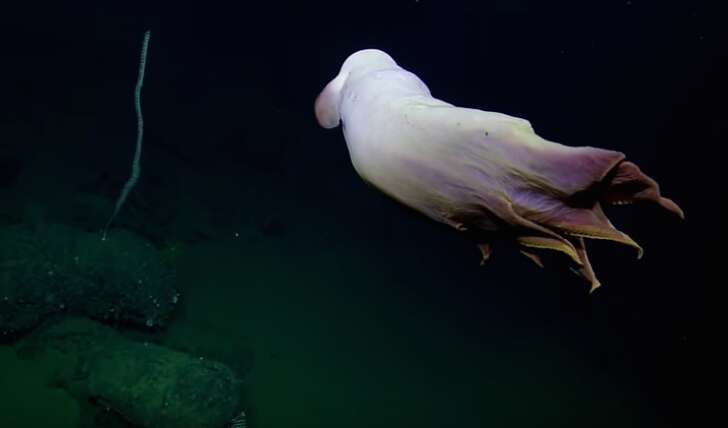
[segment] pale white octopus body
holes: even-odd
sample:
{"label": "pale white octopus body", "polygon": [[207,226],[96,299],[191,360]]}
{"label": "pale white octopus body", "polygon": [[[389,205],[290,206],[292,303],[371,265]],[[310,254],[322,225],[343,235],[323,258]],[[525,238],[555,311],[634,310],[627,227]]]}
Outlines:
{"label": "pale white octopus body", "polygon": [[426,84],[414,74],[402,68],[384,51],[367,49],[353,54],[346,59],[339,73],[324,89],[315,102],[316,117],[321,127],[332,128],[341,123],[353,166],[363,179],[401,203],[473,237],[479,245],[484,260],[490,256],[490,240],[497,235],[513,237],[522,247],[522,252],[541,266],[541,262],[534,249],[557,250],[569,256],[578,267],[577,271],[590,281],[592,291],[600,285],[593,272],[586,254],[583,238],[607,239],[636,247],[641,255],[642,249],[630,237],[616,229],[603,214],[600,203],[621,204],[639,200],[651,200],[682,217],[683,213],[675,203],[661,196],[656,182],[644,174],[620,152],[591,147],[573,147],[545,140],[536,134],[527,120],[499,113],[459,107],[433,97]]}

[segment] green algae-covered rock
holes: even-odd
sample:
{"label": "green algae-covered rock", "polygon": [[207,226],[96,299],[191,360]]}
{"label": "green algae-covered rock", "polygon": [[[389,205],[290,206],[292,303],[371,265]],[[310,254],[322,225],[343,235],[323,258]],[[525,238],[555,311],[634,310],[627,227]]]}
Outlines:
{"label": "green algae-covered rock", "polygon": [[174,308],[178,298],[173,286],[173,273],[168,264],[164,263],[158,250],[143,238],[126,231],[113,231],[102,241],[101,235],[62,225],[16,225],[0,228],[0,340],[32,328],[51,315],[59,313],[74,313],[100,320],[155,328],[164,324]]}
{"label": "green algae-covered rock", "polygon": [[26,359],[55,358],[65,362],[66,370],[59,371],[57,383],[82,400],[89,400],[115,412],[135,426],[151,428],[223,428],[238,413],[241,400],[241,382],[235,373],[225,365],[150,343],[131,341],[111,328],[88,320],[68,319],[58,324],[40,328],[18,345],[19,355]]}

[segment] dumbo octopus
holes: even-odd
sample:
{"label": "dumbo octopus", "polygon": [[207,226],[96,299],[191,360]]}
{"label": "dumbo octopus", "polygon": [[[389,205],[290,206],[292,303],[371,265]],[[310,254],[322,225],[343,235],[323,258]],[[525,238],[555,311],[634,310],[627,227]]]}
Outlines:
{"label": "dumbo octopus", "polygon": [[414,74],[402,68],[384,51],[365,48],[346,58],[337,76],[327,84],[315,101],[315,113],[318,123],[325,128],[335,128],[341,123],[352,164],[361,178],[390,197],[438,222],[444,223],[469,236],[479,247],[483,262],[491,256],[491,243],[497,238],[514,239],[522,253],[542,267],[539,250],[554,250],[564,254],[574,263],[573,270],[591,283],[591,292],[600,286],[587,256],[584,238],[609,240],[634,247],[641,258],[643,250],[634,240],[614,227],[603,212],[602,206],[647,201],[654,202],[684,219],[683,211],[671,200],[661,196],[657,182],[645,174],[621,152],[586,146],[574,147],[546,140],[535,133],[529,121],[506,114],[456,106],[433,97],[425,83]]}

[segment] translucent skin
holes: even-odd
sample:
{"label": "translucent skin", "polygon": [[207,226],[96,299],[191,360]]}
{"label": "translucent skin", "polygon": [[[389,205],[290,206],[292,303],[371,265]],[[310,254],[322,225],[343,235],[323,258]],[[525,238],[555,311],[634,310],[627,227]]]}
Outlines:
{"label": "translucent skin", "polygon": [[414,74],[398,66],[389,55],[379,50],[367,49],[352,54],[344,63],[339,73],[324,89],[315,101],[316,118],[322,127],[333,128],[343,123],[343,132],[354,168],[364,180],[406,206],[472,237],[478,244],[484,260],[490,256],[492,239],[497,236],[515,240],[521,247],[521,252],[542,267],[538,250],[555,250],[567,255],[578,267],[574,270],[590,282],[592,291],[600,286],[587,257],[584,238],[605,239],[636,247],[639,257],[643,251],[638,244],[611,224],[601,208],[603,204],[626,204],[638,201],[651,201],[684,218],[682,210],[671,200],[661,196],[657,183],[619,152],[591,147],[573,147],[545,140],[536,134],[528,121],[500,113],[458,107],[433,97],[425,84]]}

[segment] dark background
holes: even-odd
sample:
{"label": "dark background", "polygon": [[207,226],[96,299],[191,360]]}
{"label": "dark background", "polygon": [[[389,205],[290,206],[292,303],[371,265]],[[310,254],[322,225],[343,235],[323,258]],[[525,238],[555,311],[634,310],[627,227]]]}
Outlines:
{"label": "dark background", "polygon": [[[416,1],[318,3],[314,2],[163,3],[83,2],[2,6],[0,26],[2,100],[0,122],[19,121],[34,130],[48,129],[60,112],[83,118],[89,126],[76,140],[66,142],[70,154],[86,167],[93,165],[115,177],[114,188],[125,180],[135,132],[132,94],[143,32],[152,30],[143,99],[146,124],[144,177],[136,192],[151,188],[156,174],[174,174],[154,162],[156,152],[172,154],[187,168],[210,175],[245,180],[249,170],[266,179],[280,198],[302,199],[333,217],[356,237],[355,245],[378,247],[410,245],[409,257],[440,266],[452,292],[410,289],[446,310],[458,311],[464,334],[476,334],[494,311],[517,320],[512,328],[541,329],[575,350],[597,370],[627,367],[639,373],[648,406],[674,427],[704,414],[695,408],[710,377],[705,364],[708,304],[725,279],[710,279],[719,255],[709,249],[723,233],[722,147],[728,135],[728,36],[724,12],[708,2],[572,2],[489,1],[470,2]],[[660,183],[663,194],[679,203],[687,215],[684,223],[652,206],[618,207],[607,212],[615,225],[636,239],[645,249],[645,257],[638,262],[630,250],[593,242],[590,257],[604,286],[593,296],[586,295],[586,285],[557,264],[537,271],[515,254],[496,251],[488,268],[478,270],[476,250],[444,229],[412,215],[361,183],[351,167],[341,133],[319,129],[312,114],[313,100],[351,52],[372,46],[387,51],[403,66],[421,76],[435,96],[455,104],[502,112],[529,119],[540,136],[569,145],[590,145],[621,151]],[[62,143],[53,139],[0,141],[5,151],[21,151],[24,157]],[[7,186],[12,186],[13,168],[22,169],[22,162],[3,161]],[[281,223],[295,223],[296,212],[280,213]],[[219,194],[220,210],[237,195]],[[248,142],[275,134],[274,144]],[[98,141],[100,133],[114,137]]]}

